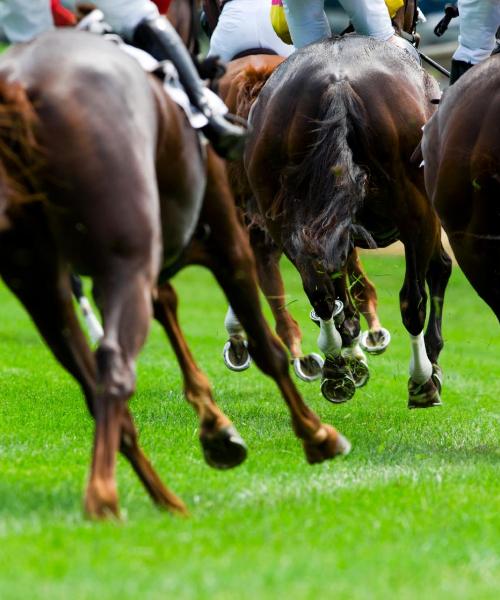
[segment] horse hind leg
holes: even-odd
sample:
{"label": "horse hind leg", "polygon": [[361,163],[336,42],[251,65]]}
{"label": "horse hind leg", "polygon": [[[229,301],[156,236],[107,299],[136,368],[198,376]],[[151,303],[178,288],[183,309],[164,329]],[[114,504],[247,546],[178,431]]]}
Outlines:
{"label": "horse hind leg", "polygon": [[336,288],[338,293],[341,295],[344,306],[342,320],[339,324],[338,327],[342,337],[342,355],[346,360],[351,372],[356,388],[364,387],[368,382],[370,375],[367,358],[360,344],[360,325],[359,312],[353,302],[348,283],[348,272],[346,267],[343,274],[343,277],[338,280]]}
{"label": "horse hind leg", "polygon": [[165,283],[159,286],[158,295],[154,302],[154,316],[162,325],[169,339],[176,356],[184,378],[184,391],[186,399],[195,409],[200,420],[200,441],[206,462],[211,466],[220,469],[226,469],[234,467],[240,464],[245,460],[247,453],[246,445],[236,429],[229,419],[220,409],[214,401],[210,384],[205,374],[200,370],[191,353],[177,319],[177,310],[178,300],[175,290],[170,283]]}
{"label": "horse hind leg", "polygon": [[433,366],[427,353],[423,332],[425,321],[427,297],[425,289],[425,275],[428,263],[421,243],[417,247],[412,244],[406,244],[405,249],[406,270],[404,283],[400,293],[400,304],[403,323],[410,335],[411,357],[409,369],[410,375],[408,383],[409,400],[408,408],[425,408],[440,405],[440,385]]}
{"label": "horse hind leg", "polygon": [[324,360],[316,353],[303,354],[302,347],[302,334],[298,324],[287,309],[284,284],[279,267],[279,262],[282,252],[274,243],[268,234],[258,227],[251,227],[249,231],[251,244],[255,258],[259,283],[275,319],[275,331],[288,349],[291,355],[294,372],[302,381],[311,382],[320,378]]}
{"label": "horse hind leg", "polygon": [[354,300],[356,306],[367,322],[368,326],[368,331],[361,332],[360,339],[360,345],[362,349],[370,354],[382,354],[387,348],[391,340],[390,332],[382,326],[377,311],[377,307],[378,301],[375,287],[372,282],[368,278],[360,260],[358,252],[355,248],[348,259],[347,267],[350,283],[350,292]]}
{"label": "horse hind leg", "polygon": [[248,349],[248,343],[245,337],[245,332],[234,311],[231,306],[228,306],[224,322],[224,326],[229,337],[223,348],[223,357],[225,365],[232,371],[239,372],[246,370],[251,366],[251,358]]}
{"label": "horse hind leg", "polygon": [[104,333],[96,352],[96,359],[98,371],[98,391],[95,404],[96,425],[92,466],[86,493],[85,506],[87,514],[94,518],[102,518],[111,514],[118,515],[118,501],[115,479],[116,453],[119,449],[131,464],[154,502],[159,506],[175,512],[185,513],[186,509],[183,503],[166,489],[139,446],[137,435],[126,403],[135,390],[135,359],[145,340],[152,312],[151,295],[154,276],[148,258],[146,263],[110,259],[103,267],[100,274],[93,279],[103,317]]}
{"label": "horse hind leg", "polygon": [[96,369],[95,360],[75,313],[72,297],[68,272],[62,267],[51,237],[46,230],[42,220],[37,220],[34,228],[23,231],[22,226],[17,226],[16,230],[2,235],[0,245],[0,273],[6,284],[23,304],[37,328],[55,357],[60,363],[79,383],[83,392],[90,414],[94,414],[96,383]]}
{"label": "horse hind leg", "polygon": [[433,378],[437,386],[439,391],[441,391],[442,383],[442,375],[441,370],[438,364],[438,359],[444,344],[441,331],[444,297],[446,288],[451,274],[452,266],[450,258],[439,241],[436,246],[436,250],[431,258],[427,272],[426,277],[430,295],[430,311],[428,323],[424,339],[427,354],[433,366]]}

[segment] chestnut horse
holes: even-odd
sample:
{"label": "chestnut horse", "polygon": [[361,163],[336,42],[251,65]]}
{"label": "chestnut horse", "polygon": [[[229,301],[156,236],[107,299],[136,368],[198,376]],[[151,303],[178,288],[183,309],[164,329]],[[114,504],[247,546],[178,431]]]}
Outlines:
{"label": "chestnut horse", "polygon": [[[360,330],[355,318],[346,319],[337,332],[334,316],[339,311],[336,299],[349,302],[342,273],[351,250],[355,245],[367,247],[384,246],[400,238],[405,247],[406,273],[400,299],[403,322],[410,335],[412,351],[409,386],[409,407],[425,407],[440,404],[440,374],[437,358],[442,348],[441,317],[444,292],[452,265],[441,244],[439,220],[426,196],[422,171],[409,160],[421,136],[421,128],[434,111],[431,102],[439,93],[437,85],[423,70],[413,56],[394,45],[355,35],[347,35],[310,45],[291,56],[275,70],[260,93],[251,113],[252,134],[245,155],[245,165],[260,213],[274,241],[295,265],[301,276],[305,291],[320,323],[319,346],[326,356],[322,386],[324,396],[335,402],[346,401],[354,392],[354,385],[348,364],[340,351]],[[426,314],[426,280],[431,294],[431,308],[425,339],[423,333]]]}
{"label": "chestnut horse", "polygon": [[459,265],[477,292],[500,319],[500,214],[498,208],[500,197],[500,130],[499,125],[500,103],[500,55],[496,54],[469,71],[444,93],[442,100],[436,113],[425,127],[422,144],[426,185],[429,196],[440,217]]}
{"label": "chestnut horse", "polygon": [[[238,223],[223,164],[208,147],[205,151],[181,110],[165,94],[160,83],[112,43],[84,32],[58,31],[40,36],[36,41],[10,49],[0,59],[0,275],[22,302],[57,359],[79,381],[95,423],[93,459],[85,500],[86,513],[97,518],[119,513],[115,476],[117,450],[127,458],[156,505],[185,513],[185,504],[165,487],[138,444],[138,438],[127,403],[135,388],[135,361],[146,337],[153,309],[152,299],[159,271],[174,273],[195,233],[200,215],[213,226],[211,267],[248,333],[250,350],[259,367],[275,380],[291,412],[293,428],[303,443],[308,462],[318,462],[348,451],[348,442],[329,425],[324,425],[304,403],[289,376],[286,354],[278,340],[272,336],[260,310],[254,261],[244,233]],[[200,414],[202,443],[211,463],[224,468],[241,461],[242,442],[229,421],[208,397],[191,398]],[[94,355],[91,351],[75,316],[68,273],[72,271],[92,277],[95,298],[103,318],[104,334]]]}
{"label": "chestnut horse", "polygon": [[[321,376],[322,358],[315,353],[304,355],[301,346],[302,335],[298,324],[287,309],[284,285],[279,268],[279,262],[282,252],[265,231],[265,224],[258,214],[242,161],[227,164],[229,176],[236,202],[243,212],[249,229],[250,240],[256,259],[260,286],[266,297],[275,319],[277,333],[290,351],[295,372],[302,380],[311,381]],[[227,73],[219,80],[218,91],[232,113],[246,119],[261,89],[276,67],[284,61],[284,57],[267,54],[259,54],[254,54],[234,59],[227,66]],[[355,248],[349,258],[347,266],[350,282],[350,293],[357,307],[367,320],[369,329],[363,336],[363,346],[368,352],[379,353],[385,350],[390,340],[390,333],[381,326],[377,313],[377,299],[376,290],[365,274]],[[232,316],[230,308],[225,322],[230,337],[225,350],[233,352],[226,357],[226,363],[236,371],[250,365],[243,346],[242,330]],[[364,354],[358,353],[363,361],[358,368],[357,385],[366,383],[368,376]]]}

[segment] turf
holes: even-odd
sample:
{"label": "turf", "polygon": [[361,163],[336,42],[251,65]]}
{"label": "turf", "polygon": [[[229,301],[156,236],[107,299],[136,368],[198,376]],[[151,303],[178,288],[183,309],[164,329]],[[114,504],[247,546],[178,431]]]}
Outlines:
{"label": "turf", "polygon": [[[318,384],[299,384],[312,407],[349,437],[355,446],[350,457],[314,467],[308,466],[290,429],[288,416],[273,384],[253,368],[239,375],[227,371],[221,362],[225,305],[221,293],[204,270],[191,268],[175,279],[181,298],[181,320],[195,354],[214,384],[217,400],[238,426],[251,451],[246,463],[232,472],[215,472],[204,464],[197,441],[197,421],[183,399],[177,364],[158,326],[154,325],[140,361],[138,391],[132,403],[144,446],[167,483],[189,504],[190,519],[173,518],[154,509],[128,466],[120,459],[118,471],[123,523],[93,524],[82,519],[81,499],[89,464],[92,428],[77,386],[51,358],[16,300],[1,287],[0,358],[0,598],[214,598],[221,599],[272,598],[497,598],[500,587],[499,369],[498,323],[456,269],[452,277],[445,305],[443,368],[445,373],[444,407],[420,411],[406,410],[408,342],[398,314],[398,292],[402,279],[402,258],[370,256],[364,261],[378,288],[382,321],[392,331],[393,341],[387,354],[371,359],[372,375],[369,385],[344,406],[332,406],[321,398]],[[315,350],[316,328],[307,321],[308,307],[295,272],[285,264],[291,310],[304,327],[305,349]]]}

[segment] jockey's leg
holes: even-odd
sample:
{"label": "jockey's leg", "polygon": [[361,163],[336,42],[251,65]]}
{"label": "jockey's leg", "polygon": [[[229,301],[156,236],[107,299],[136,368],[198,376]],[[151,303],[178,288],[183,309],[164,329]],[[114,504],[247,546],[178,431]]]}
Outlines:
{"label": "jockey's leg", "polygon": [[486,59],[491,53],[495,46],[495,33],[500,24],[500,2],[496,0],[459,0],[458,5],[460,16],[460,26],[459,45],[453,56],[450,83],[454,83],[472,66]]}
{"label": "jockey's leg", "polygon": [[349,16],[354,28],[358,34],[365,35],[384,41],[389,40],[394,34],[394,30],[388,10],[384,0],[339,0],[344,9]]}
{"label": "jockey's leg", "polygon": [[9,0],[9,2],[0,2],[0,30],[9,42],[13,43],[29,41],[41,33],[54,27],[50,3],[48,0]]}
{"label": "jockey's leg", "polygon": [[179,77],[191,101],[208,118],[208,124],[203,130],[218,153],[226,158],[232,159],[240,157],[246,137],[243,129],[230,123],[218,109],[214,109],[207,98],[207,94],[187,49],[174,28],[167,19],[159,15],[156,5],[149,0],[96,0],[97,6],[104,12],[106,19],[114,29],[154,56],[158,60],[171,60],[179,73]]}
{"label": "jockey's leg", "polygon": [[324,0],[283,0],[288,25],[292,40],[296,48],[302,48],[302,47],[330,36],[331,31],[327,16],[324,11]]}
{"label": "jockey's leg", "polygon": [[[324,0],[284,0],[287,19],[292,39],[296,47],[301,47],[332,35],[327,17],[324,11]],[[349,16],[352,23],[357,33],[385,41],[394,37],[394,31],[387,7],[384,0],[340,0],[340,3]]]}

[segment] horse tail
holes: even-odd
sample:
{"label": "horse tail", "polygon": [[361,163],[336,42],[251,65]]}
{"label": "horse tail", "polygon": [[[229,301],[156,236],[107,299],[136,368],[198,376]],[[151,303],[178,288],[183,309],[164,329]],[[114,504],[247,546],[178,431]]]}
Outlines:
{"label": "horse tail", "polygon": [[8,227],[9,221],[7,214],[19,205],[41,199],[37,182],[42,160],[42,154],[35,137],[35,130],[37,118],[34,108],[23,86],[18,83],[9,83],[0,79],[0,229]]}
{"label": "horse tail", "polygon": [[355,215],[362,205],[366,195],[368,176],[367,170],[355,161],[354,152],[359,153],[368,148],[367,137],[367,118],[362,102],[347,80],[340,80],[331,84],[322,96],[314,143],[309,148],[300,162],[287,169],[282,178],[282,188],[285,198],[280,199],[278,210],[287,212],[292,218],[290,234],[293,252],[298,255],[304,252],[314,255],[327,271],[334,269],[335,251],[340,238],[347,233],[357,238],[362,237],[369,246],[376,247],[373,238],[363,227],[355,223]]}
{"label": "horse tail", "polygon": [[243,118],[247,118],[249,114],[251,107],[257,98],[261,90],[275,69],[276,65],[263,66],[257,67],[250,65],[244,69],[237,79],[238,90],[237,97],[237,105],[236,114]]}

